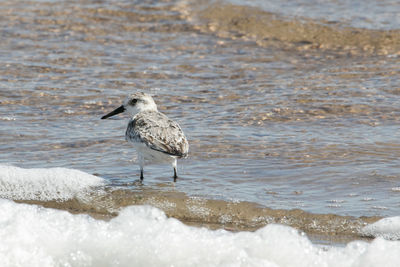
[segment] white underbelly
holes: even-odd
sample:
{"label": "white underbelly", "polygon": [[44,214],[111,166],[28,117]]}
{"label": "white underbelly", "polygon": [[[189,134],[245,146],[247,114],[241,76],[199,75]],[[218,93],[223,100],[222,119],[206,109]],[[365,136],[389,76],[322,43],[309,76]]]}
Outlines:
{"label": "white underbelly", "polygon": [[145,144],[141,143],[131,143],[135,146],[134,147],[138,154],[138,159],[140,160],[138,161],[143,160],[146,165],[152,164],[167,163],[173,164],[175,162],[176,158],[173,156],[154,150],[146,146]]}

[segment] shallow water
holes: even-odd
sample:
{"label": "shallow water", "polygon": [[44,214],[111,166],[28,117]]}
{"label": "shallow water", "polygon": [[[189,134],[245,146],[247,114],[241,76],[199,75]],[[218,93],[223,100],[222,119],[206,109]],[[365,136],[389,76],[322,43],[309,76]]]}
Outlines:
{"label": "shallow water", "polygon": [[[0,162],[23,167],[68,167],[99,175],[109,181],[111,187],[142,191],[142,187],[136,184],[139,173],[134,152],[124,139],[127,118],[122,116],[103,121],[99,118],[119,105],[129,93],[138,90],[154,94],[160,110],[180,123],[190,142],[190,158],[178,162],[180,180],[172,186],[172,168],[168,166],[145,167],[144,187],[164,191],[175,190],[192,196],[229,201],[250,201],[272,208],[287,209],[299,208],[312,213],[360,216],[395,216],[400,210],[400,179],[398,163],[400,153],[399,114],[399,88],[400,24],[394,20],[382,26],[379,18],[370,26],[359,25],[352,16],[331,18],[344,23],[327,23],[311,13],[289,15],[295,6],[281,7],[282,12],[243,2],[185,2],[165,1],[115,2],[110,0],[101,2],[91,1],[3,1],[0,5],[0,23],[2,30],[0,77]],[[389,15],[400,10],[396,4],[384,6],[374,2]],[[323,12],[330,11],[322,5]]]}

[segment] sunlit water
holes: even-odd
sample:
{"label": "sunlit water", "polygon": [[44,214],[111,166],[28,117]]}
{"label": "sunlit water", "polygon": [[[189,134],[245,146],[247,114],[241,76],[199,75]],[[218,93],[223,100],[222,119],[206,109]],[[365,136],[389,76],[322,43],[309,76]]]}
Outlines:
{"label": "sunlit water", "polygon": [[[392,43],[387,46],[388,53],[359,52],[355,53],[308,48],[296,49],[258,44],[250,38],[241,38],[202,30],[188,17],[184,4],[167,1],[162,3],[148,1],[139,3],[106,1],[12,2],[0,3],[0,26],[2,30],[0,55],[0,162],[23,167],[65,167],[78,169],[104,177],[115,187],[138,180],[139,173],[133,148],[125,141],[124,136],[128,118],[121,116],[108,120],[100,120],[101,116],[119,106],[127,95],[138,90],[153,94],[160,110],[180,123],[190,142],[190,158],[178,162],[179,179],[174,188],[193,196],[239,201],[251,201],[273,208],[293,209],[297,207],[310,212],[362,216],[379,215],[386,216],[399,214],[400,206],[400,140],[399,73],[398,32],[393,33]],[[161,182],[171,187],[173,171],[171,166],[150,166],[145,168],[145,186],[157,188]],[[283,14],[287,16],[293,6],[283,7]],[[389,28],[399,30],[399,25],[392,20]],[[392,14],[393,4],[386,7],[379,7]],[[137,186],[131,185],[132,190],[141,190]],[[322,12],[330,11],[321,5]],[[350,23],[354,27],[363,26]]]}

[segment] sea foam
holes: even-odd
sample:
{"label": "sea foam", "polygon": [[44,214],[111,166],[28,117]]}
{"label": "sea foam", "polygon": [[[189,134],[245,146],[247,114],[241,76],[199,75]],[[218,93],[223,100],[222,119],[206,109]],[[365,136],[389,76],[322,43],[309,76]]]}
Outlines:
{"label": "sea foam", "polygon": [[234,233],[222,230],[212,230],[187,226],[175,219],[169,218],[160,210],[149,206],[133,206],[122,209],[117,217],[108,221],[96,220],[87,215],[74,215],[65,211],[49,209],[34,205],[18,204],[8,200],[0,200],[0,266],[268,266],[391,266],[400,266],[400,242],[386,240],[379,238],[371,242],[355,241],[350,243],[345,247],[323,247],[313,244],[305,235],[290,227],[272,224],[253,232],[240,232]]}
{"label": "sea foam", "polygon": [[16,200],[38,200],[42,201],[57,200],[64,200],[72,198],[78,194],[88,190],[91,187],[101,185],[104,181],[102,178],[94,176],[78,170],[63,168],[37,168],[27,169],[6,165],[0,165],[0,198],[4,198]]}
{"label": "sea foam", "polygon": [[394,217],[390,217],[384,218],[372,224],[366,226],[361,230],[361,234],[366,235],[364,236],[378,237],[382,237],[386,239],[393,240],[400,240],[400,216],[396,216]]}

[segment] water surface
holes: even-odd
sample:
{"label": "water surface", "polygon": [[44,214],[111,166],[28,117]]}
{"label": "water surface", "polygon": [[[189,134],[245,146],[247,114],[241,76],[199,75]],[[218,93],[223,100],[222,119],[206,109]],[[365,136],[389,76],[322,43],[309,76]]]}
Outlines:
{"label": "water surface", "polygon": [[[99,175],[109,181],[111,187],[142,192],[143,187],[137,184],[139,173],[133,148],[123,139],[128,118],[122,116],[107,120],[100,120],[101,116],[119,106],[128,94],[139,90],[153,94],[160,110],[180,123],[190,142],[190,158],[178,162],[180,178],[176,184],[172,184],[173,169],[169,166],[151,166],[145,168],[144,188],[166,191],[174,190],[196,197],[234,202],[249,201],[268,207],[288,210],[296,208],[315,213],[361,216],[396,216],[400,209],[400,178],[399,83],[400,29],[398,20],[385,21],[376,16],[369,22],[355,18],[358,8],[327,19],[341,22],[328,24],[315,14],[327,14],[334,2],[307,9],[308,3],[271,3],[272,7],[259,6],[259,2],[238,1],[226,2],[139,1],[3,1],[0,5],[0,26],[2,33],[0,51],[0,163],[25,167],[68,167]],[[396,2],[385,5],[372,1],[358,1],[360,7],[367,8],[370,2],[389,18],[400,10]],[[343,1],[336,4],[347,7],[354,5]]]}

